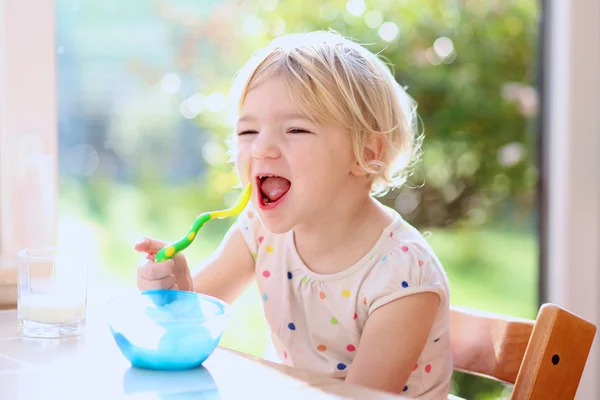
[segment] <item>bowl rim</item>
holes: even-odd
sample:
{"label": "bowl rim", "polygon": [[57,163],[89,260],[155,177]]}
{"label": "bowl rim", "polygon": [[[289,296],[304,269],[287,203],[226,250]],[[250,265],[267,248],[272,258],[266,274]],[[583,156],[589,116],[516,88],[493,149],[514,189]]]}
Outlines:
{"label": "bowl rim", "polygon": [[212,316],[208,318],[184,318],[175,320],[159,321],[160,323],[173,324],[195,322],[211,322],[229,318],[231,314],[231,306],[225,301],[209,295],[197,292],[163,289],[153,289],[149,290],[137,291],[136,293],[132,293],[115,298],[106,302],[105,307],[107,308],[115,305],[114,303],[125,300],[128,298],[141,297],[150,294],[165,292],[176,293],[186,296],[193,297],[199,297],[212,303],[216,303],[222,307],[223,313],[218,315]]}

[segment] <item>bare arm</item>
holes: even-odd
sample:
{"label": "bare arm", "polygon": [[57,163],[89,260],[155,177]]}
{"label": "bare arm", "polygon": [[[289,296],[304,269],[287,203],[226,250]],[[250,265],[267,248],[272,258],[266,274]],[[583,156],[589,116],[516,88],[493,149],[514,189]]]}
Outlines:
{"label": "bare arm", "polygon": [[235,301],[246,289],[252,281],[254,274],[254,260],[245,242],[237,223],[235,223],[229,230],[219,246],[212,255],[197,268],[197,272],[193,276],[193,281],[195,292],[203,293],[223,300],[228,303]]}
{"label": "bare arm", "polygon": [[434,293],[427,292],[410,295],[393,301],[375,310],[368,319],[363,332],[356,355],[346,378],[346,382],[357,384],[394,393],[401,393],[425,345],[433,324],[439,304],[439,297]]}

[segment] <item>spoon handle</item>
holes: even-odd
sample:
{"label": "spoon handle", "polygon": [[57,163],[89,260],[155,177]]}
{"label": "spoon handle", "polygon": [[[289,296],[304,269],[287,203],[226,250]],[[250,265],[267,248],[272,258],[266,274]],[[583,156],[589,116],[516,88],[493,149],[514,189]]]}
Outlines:
{"label": "spoon handle", "polygon": [[156,253],[155,262],[162,262],[173,257],[186,248],[192,243],[201,227],[210,220],[215,218],[222,219],[239,214],[246,206],[251,196],[251,185],[249,182],[238,198],[233,206],[227,209],[201,213],[196,219],[186,235],[177,241],[168,244]]}

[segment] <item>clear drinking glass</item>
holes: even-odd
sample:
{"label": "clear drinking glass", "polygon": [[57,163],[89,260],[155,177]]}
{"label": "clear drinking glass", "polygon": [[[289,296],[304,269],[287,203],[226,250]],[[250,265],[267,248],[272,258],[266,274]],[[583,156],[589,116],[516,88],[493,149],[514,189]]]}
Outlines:
{"label": "clear drinking glass", "polygon": [[25,249],[19,252],[18,279],[18,331],[20,335],[30,337],[58,338],[77,335],[81,333],[85,321],[87,297],[87,285],[88,265],[85,258],[80,253],[60,250],[55,247],[47,247],[34,249]]}

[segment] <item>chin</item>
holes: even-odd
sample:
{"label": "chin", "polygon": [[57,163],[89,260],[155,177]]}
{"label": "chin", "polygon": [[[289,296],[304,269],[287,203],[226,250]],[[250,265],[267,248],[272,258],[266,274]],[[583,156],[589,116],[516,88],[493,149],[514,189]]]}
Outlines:
{"label": "chin", "polygon": [[258,204],[259,200],[253,197],[251,200],[253,208],[258,215],[262,225],[265,229],[271,233],[276,234],[282,234],[292,230],[294,226],[289,219],[290,218],[285,218],[280,215],[276,215],[270,211],[266,211],[262,210]]}
{"label": "chin", "polygon": [[267,215],[259,210],[260,219],[265,229],[271,233],[276,234],[283,234],[293,229],[294,224],[286,218],[278,217],[274,215]]}

